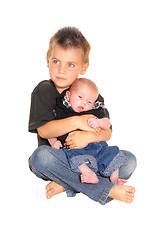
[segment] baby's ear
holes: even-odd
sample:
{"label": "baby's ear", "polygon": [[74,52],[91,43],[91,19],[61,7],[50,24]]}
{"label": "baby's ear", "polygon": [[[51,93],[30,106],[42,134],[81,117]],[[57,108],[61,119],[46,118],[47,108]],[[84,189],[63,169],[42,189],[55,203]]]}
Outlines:
{"label": "baby's ear", "polygon": [[66,91],[66,95],[68,102],[70,98],[70,91]]}

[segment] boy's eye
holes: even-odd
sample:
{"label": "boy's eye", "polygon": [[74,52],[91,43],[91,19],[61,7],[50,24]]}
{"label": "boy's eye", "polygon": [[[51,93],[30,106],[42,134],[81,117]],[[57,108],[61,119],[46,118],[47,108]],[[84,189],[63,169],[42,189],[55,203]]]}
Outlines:
{"label": "boy's eye", "polygon": [[61,63],[57,60],[55,60],[52,62],[58,65]]}
{"label": "boy's eye", "polygon": [[78,95],[78,98],[81,99],[82,99],[82,96]]}
{"label": "boy's eye", "polygon": [[73,68],[74,66],[74,64],[70,63],[69,62],[68,67]]}
{"label": "boy's eye", "polygon": [[93,101],[88,100],[88,104],[90,104],[91,106],[92,102]]}

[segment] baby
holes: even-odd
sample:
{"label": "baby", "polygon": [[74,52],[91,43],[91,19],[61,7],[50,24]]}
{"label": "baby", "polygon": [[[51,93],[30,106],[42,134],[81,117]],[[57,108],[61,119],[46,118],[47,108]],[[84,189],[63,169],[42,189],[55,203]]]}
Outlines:
{"label": "baby", "polygon": [[[81,173],[81,182],[90,183],[98,183],[98,178],[95,172],[100,172],[102,176],[107,176],[108,173],[111,173],[110,177],[110,181],[116,184],[123,184],[127,181],[123,179],[119,179],[119,167],[122,163],[120,157],[118,168],[114,170],[114,165],[113,160],[115,157],[115,164],[116,162],[116,156],[118,156],[119,150],[116,146],[112,147],[108,146],[104,141],[99,143],[91,143],[83,149],[73,149],[69,150],[64,148],[65,153],[70,163],[72,169],[78,168]],[[107,129],[111,127],[110,119],[106,118],[97,118],[101,116],[101,107],[96,101],[98,97],[99,93],[98,89],[94,82],[88,79],[84,78],[80,78],[75,80],[70,89],[66,91],[62,101],[64,108],[71,111],[75,116],[75,113],[80,114],[93,114],[94,116],[97,111],[98,117],[89,117],[88,121],[88,125],[92,128],[98,133],[102,129]],[[62,142],[56,138],[47,139],[53,148],[59,148],[63,147]],[[113,169],[110,169],[110,166],[113,166]],[[98,161],[97,156],[99,156],[99,163]],[[59,111],[60,109],[64,112],[59,106]],[[57,111],[56,115],[58,115],[58,109]],[[101,168],[105,165],[104,169]],[[97,162],[95,164],[95,158]],[[67,117],[69,115],[66,113]],[[104,156],[106,152],[106,157]],[[115,168],[118,166],[116,164]],[[64,144],[64,138],[63,143]]]}

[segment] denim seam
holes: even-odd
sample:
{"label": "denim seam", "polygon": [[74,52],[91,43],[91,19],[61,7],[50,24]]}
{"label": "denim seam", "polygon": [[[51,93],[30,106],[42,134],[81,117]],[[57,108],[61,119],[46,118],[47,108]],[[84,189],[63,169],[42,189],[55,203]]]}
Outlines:
{"label": "denim seam", "polygon": [[111,187],[110,183],[105,189],[100,198],[98,202],[99,203],[102,205],[105,205],[107,201],[108,197],[108,195],[110,191],[113,187],[115,184]]}

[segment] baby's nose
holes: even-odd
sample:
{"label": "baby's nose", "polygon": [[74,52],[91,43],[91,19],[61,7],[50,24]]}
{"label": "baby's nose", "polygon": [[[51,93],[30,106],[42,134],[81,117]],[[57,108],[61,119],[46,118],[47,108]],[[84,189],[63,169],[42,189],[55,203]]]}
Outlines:
{"label": "baby's nose", "polygon": [[82,100],[82,106],[85,106],[86,105],[86,101],[84,100]]}

